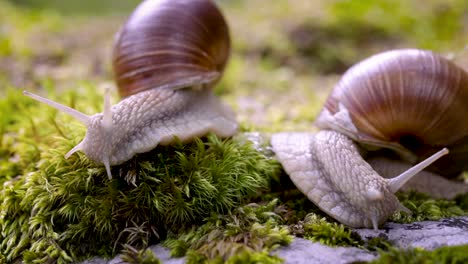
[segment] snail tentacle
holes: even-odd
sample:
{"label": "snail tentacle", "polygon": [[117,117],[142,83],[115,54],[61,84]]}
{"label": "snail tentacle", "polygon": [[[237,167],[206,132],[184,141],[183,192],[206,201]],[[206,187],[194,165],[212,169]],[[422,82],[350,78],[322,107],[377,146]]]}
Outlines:
{"label": "snail tentacle", "polygon": [[103,118],[102,125],[103,129],[110,132],[111,131],[112,131],[113,124],[112,119],[113,118],[112,107],[110,100],[110,89],[108,88],[105,89],[104,101]]}
{"label": "snail tentacle", "polygon": [[404,186],[407,181],[414,177],[421,171],[443,156],[449,153],[448,149],[447,148],[443,148],[443,149],[434,154],[428,158],[410,168],[402,173],[398,176],[389,180],[388,181],[388,186],[389,190],[395,193],[403,186]]}
{"label": "snail tentacle", "polygon": [[[457,196],[468,192],[468,185],[462,181],[458,181],[450,180],[432,172],[426,171],[421,171],[406,183],[401,190],[416,190],[416,191],[428,194],[432,197],[437,198],[452,199]],[[384,178],[391,178],[409,169],[412,165],[409,163],[404,161],[396,160],[380,156],[366,159],[369,164]]]}
{"label": "snail tentacle", "polygon": [[[101,124],[103,132],[104,137],[103,144],[107,150],[111,149],[112,145],[113,123],[113,114],[110,95],[110,89],[106,87],[104,97],[104,104],[103,115]],[[102,163],[104,164],[109,180],[113,178],[112,177],[110,166],[110,162],[109,159],[112,154],[107,151],[102,151]]]}
{"label": "snail tentacle", "polygon": [[23,91],[23,94],[35,100],[46,104],[56,109],[73,117],[77,120],[79,121],[86,126],[88,126],[90,122],[91,118],[91,117],[70,107],[64,105],[51,100],[38,95],[27,91]]}
{"label": "snail tentacle", "polygon": [[67,159],[73,154],[76,152],[81,151],[83,150],[84,140],[83,140],[64,155],[65,159]]}

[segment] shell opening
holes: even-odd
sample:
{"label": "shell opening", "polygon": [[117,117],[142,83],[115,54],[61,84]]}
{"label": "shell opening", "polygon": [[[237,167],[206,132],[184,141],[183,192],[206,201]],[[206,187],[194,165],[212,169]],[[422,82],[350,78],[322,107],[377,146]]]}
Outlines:
{"label": "shell opening", "polygon": [[421,138],[416,135],[410,134],[404,134],[406,135],[401,135],[398,140],[398,141],[402,146],[411,151],[420,150],[426,147],[425,146],[425,145]]}

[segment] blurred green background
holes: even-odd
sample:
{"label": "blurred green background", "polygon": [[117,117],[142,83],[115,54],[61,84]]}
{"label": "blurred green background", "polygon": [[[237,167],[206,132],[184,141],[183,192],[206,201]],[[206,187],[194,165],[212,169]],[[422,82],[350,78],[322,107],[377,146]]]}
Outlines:
{"label": "blurred green background", "polygon": [[[328,93],[344,71],[357,62],[375,53],[396,48],[421,48],[434,50],[464,66],[468,66],[465,48],[468,43],[468,0],[333,0],[219,0],[218,3],[230,25],[233,44],[232,56],[225,74],[216,91],[236,109],[239,118],[246,128],[265,130],[308,129]],[[72,89],[83,84],[102,85],[113,85],[110,63],[113,36],[140,0],[9,0],[0,0],[0,96],[5,87],[36,89]],[[278,108],[278,104],[291,106]]]}
{"label": "blurred green background", "polygon": [[61,13],[71,15],[81,14],[96,15],[101,15],[103,14],[124,12],[133,8],[141,1],[137,0],[83,0],[36,0],[10,0],[8,1],[19,6],[31,8],[42,9],[53,9]]}

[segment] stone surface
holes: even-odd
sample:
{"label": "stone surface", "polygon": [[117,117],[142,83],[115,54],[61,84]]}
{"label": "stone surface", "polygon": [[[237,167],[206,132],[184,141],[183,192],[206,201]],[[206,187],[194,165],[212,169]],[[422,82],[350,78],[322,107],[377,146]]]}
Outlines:
{"label": "stone surface", "polygon": [[[354,229],[360,235],[364,241],[376,237],[380,237],[389,241],[395,246],[403,248],[414,247],[419,247],[431,250],[442,246],[468,244],[468,216],[432,221],[417,222],[408,224],[387,223],[384,228],[379,230],[367,229]],[[319,263],[348,263],[356,261],[370,261],[378,257],[377,253],[356,248],[348,247],[330,247],[301,238],[295,238],[291,245],[277,249],[273,253],[284,259],[286,264]],[[184,258],[170,258],[169,250],[159,245],[149,247],[163,263],[174,264],[180,264],[184,263]],[[96,257],[81,264],[119,264],[124,263],[119,256],[111,260],[106,260]]]}
{"label": "stone surface", "polygon": [[286,264],[292,264],[325,263],[323,264],[332,263],[348,263],[356,261],[371,261],[377,257],[377,253],[351,247],[331,247],[323,245],[317,242],[312,242],[308,240],[300,238],[296,238],[288,247],[281,248],[273,253],[284,259]]}
{"label": "stone surface", "polygon": [[[162,263],[169,264],[181,264],[185,263],[185,258],[171,258],[170,255],[170,250],[160,245],[154,245],[150,247],[149,247],[154,253],[161,261]],[[126,263],[119,257],[121,256],[118,256],[111,260],[107,260],[100,258],[94,258],[81,263],[82,264],[122,264]]]}
{"label": "stone surface", "polygon": [[363,229],[356,229],[355,231],[364,239],[369,239],[375,237],[380,237],[389,241],[395,246],[403,248],[414,247],[419,247],[430,250],[443,246],[451,246],[455,245],[468,244],[468,216],[454,218],[444,219],[437,221],[426,221],[407,224],[387,223],[384,228],[379,230]]}

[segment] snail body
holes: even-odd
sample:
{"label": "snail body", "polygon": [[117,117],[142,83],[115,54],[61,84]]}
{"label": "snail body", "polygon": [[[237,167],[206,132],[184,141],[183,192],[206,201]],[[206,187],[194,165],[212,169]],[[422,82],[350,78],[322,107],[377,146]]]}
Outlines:
{"label": "snail body", "polygon": [[[449,189],[438,194],[446,197],[454,194],[468,192],[468,186],[452,183],[438,176],[453,177],[467,169],[468,153],[468,127],[465,120],[468,115],[468,74],[451,62],[429,51],[409,49],[390,51],[375,55],[354,66],[346,72],[330,94],[314,124],[321,129],[317,134],[299,133],[281,133],[273,135],[271,141],[275,153],[296,186],[324,211],[339,221],[353,227],[372,227],[376,228],[397,210],[409,211],[398,202],[393,194],[427,165],[432,172],[424,171],[418,174]],[[382,178],[394,177],[399,172],[422,160],[422,165],[391,179]],[[419,184],[426,189],[432,184]]]}
{"label": "snail body", "polygon": [[117,104],[111,107],[109,94],[107,90],[104,100],[104,112],[89,116],[68,107],[31,93],[23,92],[27,95],[73,116],[88,128],[84,139],[64,156],[68,157],[77,151],[82,151],[92,160],[105,165],[108,176],[111,178],[110,166],[120,164],[132,158],[135,154],[149,151],[159,145],[169,145],[176,138],[184,142],[211,132],[222,137],[232,136],[236,132],[238,125],[231,109],[220,101],[212,92],[212,88],[220,78],[229,57],[230,41],[227,24],[218,8],[210,0],[146,0],[139,5],[116,36],[113,55],[113,67],[120,96],[124,98]]}

